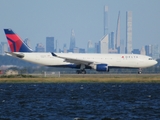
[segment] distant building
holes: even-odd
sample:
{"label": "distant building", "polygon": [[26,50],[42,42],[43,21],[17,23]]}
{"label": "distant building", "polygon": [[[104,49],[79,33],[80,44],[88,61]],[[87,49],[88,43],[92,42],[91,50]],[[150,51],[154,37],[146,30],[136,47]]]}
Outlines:
{"label": "distant building", "polygon": [[100,44],[99,43],[95,43],[95,53],[100,53]]}
{"label": "distant building", "polygon": [[145,49],[144,45],[141,49],[140,54],[142,55],[146,55]]}
{"label": "distant building", "polygon": [[115,43],[114,32],[110,32],[112,33],[108,36],[110,36],[109,39],[109,48],[108,53],[118,53],[118,51],[119,50],[115,49]]}
{"label": "distant building", "polygon": [[122,54],[125,53],[125,48],[124,41],[123,38],[120,42],[120,52],[118,52]]}
{"label": "distant building", "polygon": [[67,45],[65,43],[63,46],[63,52],[66,53],[67,53]]}
{"label": "distant building", "polygon": [[95,49],[94,45],[92,41],[88,41],[87,48],[87,53],[95,53]]}
{"label": "distant building", "polygon": [[110,53],[114,54],[115,52],[115,54],[118,53],[117,49],[110,49],[109,48],[108,53]]}
{"label": "distant building", "polygon": [[140,50],[138,49],[133,49],[132,53],[135,54],[140,54]]}
{"label": "distant building", "polygon": [[73,52],[73,51],[76,46],[75,34],[73,28],[71,32],[70,42],[70,46],[69,51]]}
{"label": "distant building", "polygon": [[152,56],[152,46],[150,45],[145,45],[145,52],[147,56]]}
{"label": "distant building", "polygon": [[26,38],[24,41],[24,42],[27,46],[31,48],[31,40],[30,42],[29,38]]}
{"label": "distant building", "polygon": [[79,48],[79,53],[86,53],[86,52],[84,48]]}
{"label": "distant building", "polygon": [[54,52],[58,53],[58,40],[56,40],[55,42],[55,46],[54,49],[55,47]]}
{"label": "distant building", "polygon": [[54,45],[54,37],[46,37],[46,52],[55,52]]}
{"label": "distant building", "polygon": [[79,53],[79,49],[80,48],[76,47],[73,49],[73,53]]}
{"label": "distant building", "polygon": [[160,51],[159,53],[160,49],[159,45],[152,45],[152,52],[151,53],[153,58],[156,59],[160,58]]}
{"label": "distant building", "polygon": [[17,70],[13,70],[9,69],[11,70],[7,70],[5,74],[8,75],[18,75],[19,74]]}
{"label": "distant building", "polygon": [[100,53],[108,53],[108,34],[106,35],[99,41],[100,49]]}
{"label": "distant building", "polygon": [[10,51],[8,50],[8,46],[7,42],[1,42],[0,47],[0,54],[2,55],[6,54],[4,53]]}
{"label": "distant building", "polygon": [[76,47],[73,49],[73,53],[85,53],[85,49]]}
{"label": "distant building", "polygon": [[131,54],[132,52],[132,11],[127,11],[126,14],[126,53]]}
{"label": "distant building", "polygon": [[109,42],[109,49],[110,49],[114,50],[115,49],[115,45],[114,32],[111,32]]}
{"label": "distant building", "polygon": [[36,52],[45,52],[45,50],[44,46],[40,43],[38,43],[35,49]]}
{"label": "distant building", "polygon": [[115,43],[115,47],[118,51],[119,54],[120,52],[120,47],[121,43],[120,38],[120,12],[119,10],[117,22],[116,35]]}
{"label": "distant building", "polygon": [[108,34],[109,29],[108,24],[108,6],[104,6],[104,35]]}

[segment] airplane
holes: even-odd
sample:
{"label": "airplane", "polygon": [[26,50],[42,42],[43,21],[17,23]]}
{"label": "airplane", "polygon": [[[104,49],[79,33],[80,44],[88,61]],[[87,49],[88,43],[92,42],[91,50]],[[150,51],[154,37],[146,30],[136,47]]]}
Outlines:
{"label": "airplane", "polygon": [[7,55],[15,57],[23,60],[42,65],[52,67],[65,67],[79,69],[75,71],[78,74],[86,74],[86,69],[93,69],[100,72],[109,72],[110,69],[115,68],[129,68],[138,69],[138,74],[141,74],[142,68],[144,68],[152,66],[158,63],[157,62],[157,61],[152,58],[153,57],[137,54],[113,54],[89,53],[64,53],[44,52],[34,52],[29,46],[25,44],[21,38],[11,29],[4,29],[4,30],[11,52],[6,52]]}

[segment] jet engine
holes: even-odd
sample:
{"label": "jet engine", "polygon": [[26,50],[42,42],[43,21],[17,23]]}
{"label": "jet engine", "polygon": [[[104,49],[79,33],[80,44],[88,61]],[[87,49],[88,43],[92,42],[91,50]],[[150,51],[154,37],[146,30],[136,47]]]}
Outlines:
{"label": "jet engine", "polygon": [[107,71],[108,73],[109,69],[107,64],[94,64],[90,66],[97,71]]}

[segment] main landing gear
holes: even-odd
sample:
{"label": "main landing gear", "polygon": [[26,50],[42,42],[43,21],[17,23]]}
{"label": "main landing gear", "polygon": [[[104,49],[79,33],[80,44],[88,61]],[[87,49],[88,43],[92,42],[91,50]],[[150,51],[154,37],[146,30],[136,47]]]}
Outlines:
{"label": "main landing gear", "polygon": [[85,67],[85,65],[81,64],[80,66],[80,70],[77,70],[76,73],[79,74],[86,74]]}
{"label": "main landing gear", "polygon": [[84,70],[77,70],[76,73],[79,74],[86,74],[86,71]]}
{"label": "main landing gear", "polygon": [[142,73],[142,69],[140,67],[138,70],[138,74],[141,74]]}

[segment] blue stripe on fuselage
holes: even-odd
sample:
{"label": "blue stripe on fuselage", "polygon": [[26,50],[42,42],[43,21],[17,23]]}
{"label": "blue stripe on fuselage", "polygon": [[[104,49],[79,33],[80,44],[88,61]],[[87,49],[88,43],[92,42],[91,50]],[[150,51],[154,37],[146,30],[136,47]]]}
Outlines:
{"label": "blue stripe on fuselage", "polygon": [[[69,68],[80,69],[80,65],[72,64],[69,64],[65,65],[51,65],[47,67],[60,67]],[[86,66],[85,69],[91,69],[91,67],[90,66]]]}

